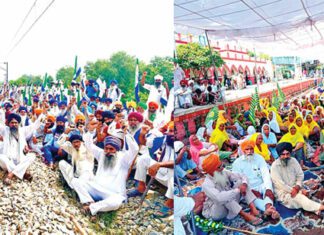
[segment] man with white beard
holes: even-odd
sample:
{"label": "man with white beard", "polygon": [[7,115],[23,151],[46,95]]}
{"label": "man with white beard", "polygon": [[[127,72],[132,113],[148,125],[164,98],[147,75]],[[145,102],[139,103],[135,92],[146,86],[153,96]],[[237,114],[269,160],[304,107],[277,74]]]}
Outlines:
{"label": "man with white beard", "polygon": [[[204,203],[202,215],[207,218],[211,218],[215,220],[220,220],[225,218],[229,219],[233,219],[239,214],[244,220],[254,226],[259,225],[264,221],[256,216],[260,213],[253,204],[256,198],[249,188],[247,178],[243,175],[224,170],[224,166],[217,154],[210,154],[203,162],[202,167],[206,175],[206,177],[202,186],[202,190],[206,195],[206,199]],[[242,207],[239,203],[242,196],[244,198],[250,209],[250,213],[243,211]]]}
{"label": "man with white beard", "polygon": [[59,168],[64,178],[69,186],[73,189],[71,183],[73,179],[78,178],[82,180],[86,180],[91,179],[94,177],[93,171],[94,167],[94,157],[91,151],[86,148],[81,135],[74,134],[69,137],[69,141],[66,141],[67,135],[62,133],[58,141],[58,145],[65,151],[72,156],[71,164],[64,160],[59,161]]}
{"label": "man with white beard", "polygon": [[254,194],[257,198],[254,203],[259,210],[263,211],[266,216],[272,217],[272,219],[278,219],[280,216],[273,205],[275,197],[274,198],[272,183],[267,163],[266,162],[263,157],[255,153],[254,152],[255,142],[251,140],[246,139],[240,144],[241,150],[245,153],[234,161],[232,171],[237,172],[243,174],[248,177],[249,186]]}
{"label": "man with white beard", "polygon": [[20,179],[26,179],[30,181],[32,180],[32,175],[26,170],[32,163],[35,159],[35,154],[31,153],[28,153],[28,146],[26,142],[26,137],[35,130],[39,128],[41,124],[41,119],[44,115],[40,115],[38,119],[32,124],[28,126],[24,127],[19,127],[19,123],[21,122],[21,118],[18,114],[12,113],[8,115],[7,122],[7,126],[0,125],[0,135],[3,136],[4,145],[3,148],[3,154],[0,154],[0,167],[8,173],[3,180],[3,184],[10,185],[12,180],[15,176]]}
{"label": "man with white beard", "polygon": [[283,142],[278,144],[276,148],[279,158],[275,160],[272,164],[271,169],[271,178],[273,182],[274,188],[275,193],[278,200],[280,202],[285,206],[291,209],[301,209],[319,214],[324,210],[324,205],[320,203],[314,201],[308,198],[308,193],[303,187],[304,174],[300,165],[296,159],[291,157],[290,155],[292,151],[293,147],[291,143]]}
{"label": "man with white beard", "polygon": [[116,80],[112,80],[110,83],[110,87],[108,89],[108,97],[112,100],[112,104],[113,103],[117,101],[119,101],[123,94],[119,87],[118,88],[118,84]]}
{"label": "man with white beard", "polygon": [[138,112],[131,112],[128,116],[128,130],[131,135],[134,136],[135,136],[137,132],[139,135],[140,130],[142,126],[143,119],[143,115]]}
{"label": "man with white beard", "polygon": [[93,144],[93,137],[91,133],[96,129],[96,124],[89,124],[89,132],[83,136],[86,147],[91,151],[98,162],[98,168],[95,177],[89,180],[75,179],[71,182],[72,186],[78,194],[81,202],[83,205],[83,212],[95,215],[99,212],[117,210],[126,199],[126,177],[127,179],[129,169],[138,150],[138,147],[135,141],[128,142],[128,152],[122,151],[123,144],[121,140],[112,136],[107,136],[104,141],[104,149],[101,149]]}

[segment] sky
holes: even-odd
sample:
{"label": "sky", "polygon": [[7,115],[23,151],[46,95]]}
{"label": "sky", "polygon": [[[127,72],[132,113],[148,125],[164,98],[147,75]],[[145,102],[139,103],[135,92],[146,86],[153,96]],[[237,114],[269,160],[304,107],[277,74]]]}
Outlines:
{"label": "sky", "polygon": [[[174,47],[173,34],[173,0],[167,0],[60,0],[54,0],[54,2],[21,41],[15,48],[15,46],[22,36],[53,0],[37,0],[34,6],[35,0],[0,0],[0,68],[4,68],[3,62],[9,62],[9,80],[13,80],[24,74],[41,75],[49,74],[55,76],[57,70],[64,66],[74,66],[74,58],[78,55],[78,66],[84,66],[87,61],[94,61],[98,59],[107,59],[114,53],[122,50],[148,63],[155,56],[172,56]],[[14,37],[29,9],[32,9],[24,24],[18,34]],[[4,80],[4,72],[0,69],[0,81]]]}

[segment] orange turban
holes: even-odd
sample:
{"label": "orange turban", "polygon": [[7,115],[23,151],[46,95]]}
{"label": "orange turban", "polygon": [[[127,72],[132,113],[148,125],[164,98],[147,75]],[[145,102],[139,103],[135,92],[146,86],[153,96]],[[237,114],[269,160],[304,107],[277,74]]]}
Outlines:
{"label": "orange turban", "polygon": [[149,108],[151,107],[155,107],[153,108],[157,110],[159,107],[158,103],[157,103],[153,101],[152,101],[148,103]]}
{"label": "orange turban", "polygon": [[34,110],[34,112],[36,115],[40,115],[43,111],[44,110],[38,108]]}
{"label": "orange turban", "polygon": [[77,114],[75,117],[75,123],[76,123],[80,120],[84,120],[85,121],[86,120],[83,114]]}
{"label": "orange turban", "polygon": [[55,116],[52,115],[48,115],[47,118],[47,120],[52,120],[50,121],[55,122],[56,119]]}
{"label": "orange turban", "polygon": [[206,158],[205,158],[202,164],[202,169],[207,173],[211,175],[213,175],[213,174],[219,166],[221,166],[222,163],[218,155],[216,154],[211,154]]}
{"label": "orange turban", "polygon": [[240,146],[241,146],[241,148],[243,151],[248,147],[250,146],[254,148],[255,146],[255,142],[251,140],[247,139],[243,141]]}
{"label": "orange turban", "polygon": [[168,130],[173,129],[174,129],[174,121],[170,121],[168,124]]}

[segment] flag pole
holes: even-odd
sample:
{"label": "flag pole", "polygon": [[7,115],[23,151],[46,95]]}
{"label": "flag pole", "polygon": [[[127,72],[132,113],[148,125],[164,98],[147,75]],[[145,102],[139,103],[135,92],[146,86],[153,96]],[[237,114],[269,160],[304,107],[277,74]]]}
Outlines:
{"label": "flag pole", "polygon": [[[208,36],[207,30],[205,30],[205,33],[207,41],[208,47],[210,52],[210,56],[211,58],[212,64],[214,71],[214,75],[215,79],[219,80],[218,79],[218,77],[216,71],[216,67],[212,52],[212,47],[211,49],[210,42]],[[225,97],[223,97],[222,91],[220,88],[220,93],[222,101],[224,107],[225,113],[227,113],[226,106]],[[216,77],[217,75],[217,79]]]}

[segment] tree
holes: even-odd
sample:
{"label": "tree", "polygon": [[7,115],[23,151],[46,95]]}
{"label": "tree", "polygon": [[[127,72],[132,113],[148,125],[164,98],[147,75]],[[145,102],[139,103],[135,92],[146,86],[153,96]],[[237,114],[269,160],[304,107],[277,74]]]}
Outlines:
{"label": "tree", "polygon": [[196,72],[195,76],[198,76],[197,72],[201,72],[206,79],[207,77],[207,72],[209,68],[213,66],[213,61],[215,62],[215,66],[218,67],[223,66],[224,62],[217,51],[212,51],[212,57],[208,47],[204,47],[197,43],[190,43],[183,45],[179,45],[176,50],[177,50],[177,57],[176,62],[184,69],[191,69]]}
{"label": "tree", "polygon": [[59,69],[56,75],[56,79],[63,82],[64,87],[69,87],[71,84],[71,80],[72,82],[74,72],[74,68],[70,66],[66,66]]}

